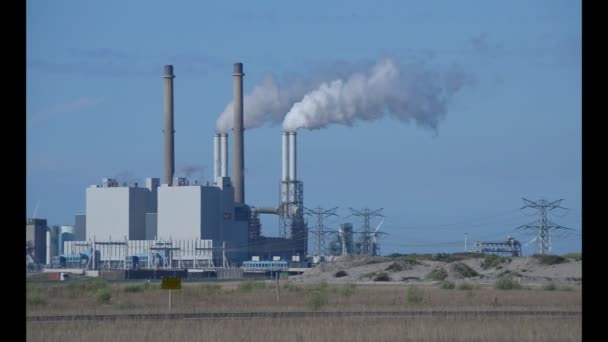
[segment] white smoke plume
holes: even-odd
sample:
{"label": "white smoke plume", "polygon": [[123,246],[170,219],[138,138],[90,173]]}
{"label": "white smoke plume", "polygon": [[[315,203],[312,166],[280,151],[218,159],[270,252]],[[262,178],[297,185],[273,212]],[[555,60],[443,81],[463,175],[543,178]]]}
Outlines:
{"label": "white smoke plume", "polygon": [[[244,119],[244,128],[248,129],[260,127],[267,123],[276,124],[282,123],[286,114],[296,102],[301,100],[304,95],[315,89],[324,82],[343,76],[345,70],[350,67],[346,65],[338,65],[334,70],[326,71],[328,70],[312,72],[312,76],[302,77],[294,75],[285,81],[286,85],[282,86],[274,75],[267,74],[262,81],[254,86],[250,93],[244,95],[243,103]],[[233,102],[231,101],[225,108],[219,117],[216,122],[216,133],[226,133],[233,128]]]}
{"label": "white smoke plume", "polygon": [[447,114],[447,105],[453,95],[470,80],[466,74],[455,67],[443,73],[426,71],[423,64],[412,64],[401,68],[395,60],[388,58],[380,61],[366,71],[353,73],[349,76],[335,79],[329,82],[324,82],[318,87],[307,94],[288,111],[283,122],[283,130],[294,131],[299,128],[316,129],[323,128],[330,124],[352,125],[356,121],[372,121],[380,119],[387,115],[392,116],[403,122],[415,121],[417,125],[437,130],[439,123]]}

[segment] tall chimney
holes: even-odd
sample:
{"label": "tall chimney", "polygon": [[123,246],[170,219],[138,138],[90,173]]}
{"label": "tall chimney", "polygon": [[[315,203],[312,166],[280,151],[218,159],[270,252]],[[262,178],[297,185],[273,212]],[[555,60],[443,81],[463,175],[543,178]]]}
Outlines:
{"label": "tall chimney", "polygon": [[233,118],[234,136],[234,151],[233,182],[235,191],[234,198],[235,205],[241,205],[245,204],[244,184],[244,128],[243,105],[243,63],[235,63],[233,71],[234,91],[234,114]]}
{"label": "tall chimney", "polygon": [[164,173],[163,184],[173,185],[172,184],[174,173],[174,115],[173,92],[173,78],[175,77],[173,73],[173,65],[165,65],[163,79],[164,77]]}
{"label": "tall chimney", "polygon": [[218,179],[221,175],[221,145],[220,140],[221,140],[219,132],[214,135],[213,142],[213,146],[214,174],[213,181],[217,183],[218,183]]}
{"label": "tall chimney", "polygon": [[296,161],[297,163],[296,154],[296,133],[295,131],[293,132],[288,132],[289,140],[289,178],[292,182],[293,181],[297,180],[297,168]]}
{"label": "tall chimney", "polygon": [[281,181],[286,181],[288,180],[289,170],[289,143],[288,132],[283,132],[282,135],[282,176]]}
{"label": "tall chimney", "polygon": [[220,176],[223,177],[228,177],[228,134],[226,133],[221,133],[220,138],[220,160],[221,164],[220,169]]}

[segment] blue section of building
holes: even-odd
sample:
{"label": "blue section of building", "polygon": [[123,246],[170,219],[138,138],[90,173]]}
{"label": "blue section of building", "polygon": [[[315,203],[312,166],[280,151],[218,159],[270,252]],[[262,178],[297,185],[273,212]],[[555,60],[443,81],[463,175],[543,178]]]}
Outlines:
{"label": "blue section of building", "polygon": [[242,269],[246,271],[285,271],[288,269],[289,265],[287,261],[244,261],[242,265]]}

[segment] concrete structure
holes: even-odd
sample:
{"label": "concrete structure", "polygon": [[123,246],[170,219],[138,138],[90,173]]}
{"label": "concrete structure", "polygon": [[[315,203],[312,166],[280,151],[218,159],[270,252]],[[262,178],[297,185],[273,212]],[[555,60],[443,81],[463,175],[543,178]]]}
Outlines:
{"label": "concrete structure", "polygon": [[43,264],[46,262],[47,234],[47,223],[46,219],[31,218],[26,221],[26,244],[30,244],[33,249],[33,254],[34,260],[38,263]]}
{"label": "concrete structure", "polygon": [[86,239],[86,215],[79,214],[81,215],[75,215],[74,230],[74,240],[79,241],[87,240]]}
{"label": "concrete structure", "polygon": [[231,185],[228,177],[218,178],[222,182],[219,187],[196,185],[170,186],[162,185],[158,190],[158,214],[157,218],[159,239],[211,239],[217,247],[226,242],[226,257],[231,261],[238,261],[247,259],[248,247],[248,213],[243,220],[240,213],[241,208],[235,208],[234,197],[234,189]]}
{"label": "concrete structure", "polygon": [[158,232],[157,213],[147,213],[146,216],[146,240],[153,240],[157,239]]}
{"label": "concrete structure", "polygon": [[163,77],[164,81],[164,161],[163,168],[164,172],[163,177],[163,184],[173,185],[172,184],[174,173],[174,115],[173,92],[173,78],[175,78],[172,65],[165,65]]}
{"label": "concrete structure", "polygon": [[234,83],[234,114],[233,118],[234,140],[234,151],[233,182],[235,190],[235,201],[236,205],[241,206],[245,204],[244,179],[244,127],[243,104],[243,63],[235,63],[233,75]]}
{"label": "concrete structure", "polygon": [[[104,179],[102,186],[94,185],[86,189],[86,231],[87,239],[95,238],[99,240],[108,239],[118,239],[141,240],[146,239],[146,214],[155,211],[156,200],[151,198],[155,192],[145,187],[125,186],[119,187],[116,181],[112,179]],[[151,184],[155,183],[150,179]]]}
{"label": "concrete structure", "polygon": [[179,186],[168,186],[162,185],[158,191],[159,206],[158,219],[158,237],[161,239],[219,239],[220,217],[220,199],[219,201],[220,190],[218,187],[197,185]]}
{"label": "concrete structure", "polygon": [[150,191],[150,195],[148,198],[148,212],[151,213],[156,213],[157,211],[157,189],[160,185],[160,179],[158,178],[146,178],[145,183],[146,181],[146,188]]}

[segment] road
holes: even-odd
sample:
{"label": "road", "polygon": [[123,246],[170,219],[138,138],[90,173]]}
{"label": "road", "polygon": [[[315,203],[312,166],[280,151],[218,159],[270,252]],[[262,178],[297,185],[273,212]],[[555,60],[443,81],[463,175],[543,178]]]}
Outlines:
{"label": "road", "polygon": [[458,316],[559,316],[581,316],[582,311],[513,310],[480,310],[476,311],[458,310],[423,310],[419,311],[395,311],[369,312],[296,312],[230,312],[171,313],[114,314],[61,315],[51,316],[26,316],[26,323],[45,322],[93,321],[138,320],[166,320],[231,319],[290,318],[328,318],[351,317],[424,317],[433,316],[437,317]]}

